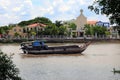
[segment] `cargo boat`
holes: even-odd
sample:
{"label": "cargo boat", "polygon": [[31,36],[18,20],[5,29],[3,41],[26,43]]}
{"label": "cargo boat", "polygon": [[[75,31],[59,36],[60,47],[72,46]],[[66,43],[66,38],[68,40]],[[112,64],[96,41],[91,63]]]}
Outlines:
{"label": "cargo boat", "polygon": [[21,43],[21,48],[23,52],[23,53],[30,54],[70,54],[81,53],[85,50],[87,50],[85,49],[89,46],[90,42],[88,42],[80,46],[78,45],[74,45],[60,46],[50,46],[44,45],[46,44],[42,41],[34,41],[32,42],[25,42]]}

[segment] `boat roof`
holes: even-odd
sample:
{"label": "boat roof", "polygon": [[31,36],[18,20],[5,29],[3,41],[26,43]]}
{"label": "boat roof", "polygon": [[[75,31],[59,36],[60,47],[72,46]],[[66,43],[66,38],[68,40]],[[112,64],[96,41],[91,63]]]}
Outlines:
{"label": "boat roof", "polygon": [[34,41],[29,41],[20,43],[23,44],[21,43],[25,44],[29,44],[35,42],[45,42],[43,41],[36,40]]}

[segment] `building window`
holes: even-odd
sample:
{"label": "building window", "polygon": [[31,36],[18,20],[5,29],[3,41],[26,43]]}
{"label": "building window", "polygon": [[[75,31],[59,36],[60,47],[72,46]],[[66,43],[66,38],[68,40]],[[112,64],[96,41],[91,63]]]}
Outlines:
{"label": "building window", "polygon": [[42,27],[41,30],[42,31],[43,31]]}
{"label": "building window", "polygon": [[21,32],[21,29],[19,29],[19,32]]}
{"label": "building window", "polygon": [[14,32],[16,32],[16,29],[14,29]]}

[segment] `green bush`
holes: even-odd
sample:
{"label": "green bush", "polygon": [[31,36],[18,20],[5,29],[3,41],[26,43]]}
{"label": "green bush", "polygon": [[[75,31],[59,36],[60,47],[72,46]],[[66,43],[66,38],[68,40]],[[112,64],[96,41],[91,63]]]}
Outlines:
{"label": "green bush", "polygon": [[4,53],[0,51],[0,80],[23,80],[18,76],[19,72],[18,67],[17,69],[14,63],[13,65],[13,61],[10,59],[12,58],[10,55],[10,57],[5,54]]}

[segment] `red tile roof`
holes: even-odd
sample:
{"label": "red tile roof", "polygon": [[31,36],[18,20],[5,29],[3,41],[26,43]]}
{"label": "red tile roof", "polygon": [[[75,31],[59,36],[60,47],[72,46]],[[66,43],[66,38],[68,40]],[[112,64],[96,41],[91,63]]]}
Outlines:
{"label": "red tile roof", "polygon": [[99,21],[97,21],[87,21],[87,24],[93,25],[97,24],[95,23]]}
{"label": "red tile roof", "polygon": [[47,26],[47,25],[40,23],[36,23],[28,25],[28,27],[32,27],[31,28],[40,26],[43,27]]}

